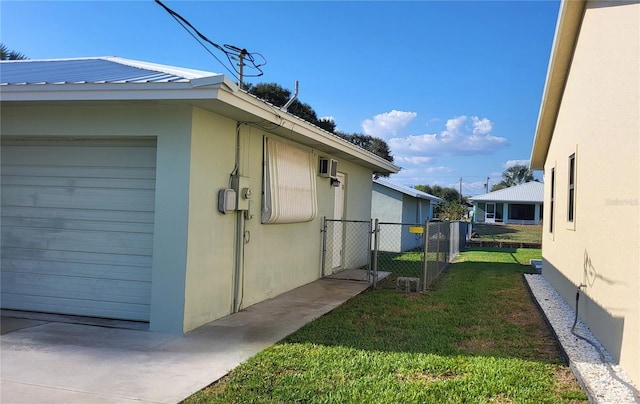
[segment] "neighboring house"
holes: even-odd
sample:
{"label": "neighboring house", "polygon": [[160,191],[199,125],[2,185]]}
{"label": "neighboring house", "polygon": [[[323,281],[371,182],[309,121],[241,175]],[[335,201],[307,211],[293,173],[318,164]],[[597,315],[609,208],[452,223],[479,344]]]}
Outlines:
{"label": "neighboring house", "polygon": [[[395,252],[406,251],[423,246],[422,234],[409,232],[409,225],[414,224],[422,225],[433,218],[433,204],[445,202],[440,198],[404,185],[399,185],[383,179],[374,179],[372,198],[371,218],[377,219],[381,222],[392,223],[396,225],[387,225],[380,239],[380,249],[384,251],[391,251]],[[404,226],[397,225],[402,222]]]}
{"label": "neighboring house", "polygon": [[544,170],[545,184],[545,223],[543,228],[542,273],[571,307],[575,308],[576,291],[581,288],[578,311],[580,317],[630,377],[636,387],[640,386],[640,101],[640,2],[594,1],[562,1],[531,157],[531,169]]}
{"label": "neighboring house", "polygon": [[498,222],[512,224],[539,224],[542,219],[542,212],[544,185],[536,181],[532,181],[527,183],[468,198],[473,204],[473,219],[475,223],[494,223]]}
{"label": "neighboring house", "polygon": [[[395,173],[399,168],[385,160],[250,95],[220,74],[110,57],[56,60],[5,61],[0,65],[1,137],[1,307],[5,309],[60,313],[148,322],[151,330],[183,333],[245,307],[321,278],[321,217],[371,220],[372,172]],[[341,187],[332,186],[331,178],[318,175],[320,157],[336,160]]]}

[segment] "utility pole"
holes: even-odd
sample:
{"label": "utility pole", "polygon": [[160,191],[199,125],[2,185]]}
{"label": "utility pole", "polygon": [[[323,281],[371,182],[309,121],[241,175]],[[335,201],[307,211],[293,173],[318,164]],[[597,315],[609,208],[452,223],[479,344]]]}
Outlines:
{"label": "utility pole", "polygon": [[238,85],[242,90],[243,84],[243,77],[244,57],[248,54],[247,50],[243,48],[239,50],[239,55],[238,53],[239,61],[239,70]]}
{"label": "utility pole", "polygon": [[486,191],[488,194],[489,190],[489,181],[490,177],[487,177],[486,186]]}
{"label": "utility pole", "polygon": [[460,177],[459,190],[460,200],[461,205],[462,203],[462,177]]}

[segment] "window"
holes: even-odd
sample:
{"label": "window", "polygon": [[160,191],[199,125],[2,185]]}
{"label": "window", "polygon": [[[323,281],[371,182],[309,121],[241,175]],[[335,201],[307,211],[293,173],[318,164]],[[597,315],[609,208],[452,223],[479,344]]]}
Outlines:
{"label": "window", "polygon": [[549,232],[553,233],[554,229],[554,215],[555,193],[555,168],[554,166],[551,170],[550,188],[550,209],[549,228]]}
{"label": "window", "polygon": [[317,214],[316,183],[316,160],[312,153],[274,140],[270,138],[265,138],[265,146],[263,183],[263,203],[261,215],[261,222],[265,224],[276,223],[288,223],[307,222],[313,220]]}
{"label": "window", "polygon": [[575,168],[575,154],[572,154],[569,158],[569,175],[568,198],[568,212],[567,219],[570,223],[574,221],[575,211],[575,181],[576,177]]}
{"label": "window", "polygon": [[509,220],[531,221],[535,220],[535,204],[509,204],[508,209]]}

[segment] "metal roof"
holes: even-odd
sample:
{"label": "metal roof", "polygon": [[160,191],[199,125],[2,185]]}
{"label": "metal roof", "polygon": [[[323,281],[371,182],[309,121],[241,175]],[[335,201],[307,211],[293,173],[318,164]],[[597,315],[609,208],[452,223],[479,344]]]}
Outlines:
{"label": "metal roof", "polygon": [[380,185],[388,188],[419,199],[426,199],[431,200],[435,202],[443,202],[445,201],[436,196],[420,191],[408,186],[397,184],[392,183],[388,181],[384,180],[378,178],[373,180],[373,182]]}
{"label": "metal roof", "polygon": [[83,58],[5,61],[0,62],[0,103],[54,102],[101,102],[146,101],[188,102],[192,105],[244,122],[270,122],[274,124],[272,133],[324,152],[329,153],[380,172],[395,173],[401,169],[387,160],[293,115],[271,105],[241,89],[222,74],[114,57],[87,57]]}
{"label": "metal roof", "polygon": [[0,85],[41,84],[71,84],[92,83],[96,84],[109,83],[162,83],[177,82],[186,83],[193,79],[221,75],[216,73],[143,62],[114,57],[98,57],[94,58],[32,60],[4,61],[0,62]]}
{"label": "metal roof", "polygon": [[544,184],[536,181],[533,181],[523,184],[476,196],[469,198],[472,202],[483,202],[487,201],[494,202],[519,202],[542,203],[544,199]]}

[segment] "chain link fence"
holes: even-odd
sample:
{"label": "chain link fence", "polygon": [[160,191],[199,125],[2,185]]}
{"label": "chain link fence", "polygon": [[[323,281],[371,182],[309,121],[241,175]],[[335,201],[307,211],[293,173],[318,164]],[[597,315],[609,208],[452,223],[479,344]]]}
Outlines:
{"label": "chain link fence", "polygon": [[365,281],[375,283],[371,265],[371,247],[372,221],[336,220],[324,219],[323,229],[322,270],[323,276],[336,279]]}
{"label": "chain link fence", "polygon": [[323,245],[322,270],[325,277],[351,280],[366,281],[379,288],[392,288],[410,291],[426,291],[435,281],[465,245],[468,233],[466,222],[430,222],[419,224],[340,220],[325,219],[323,223]]}

